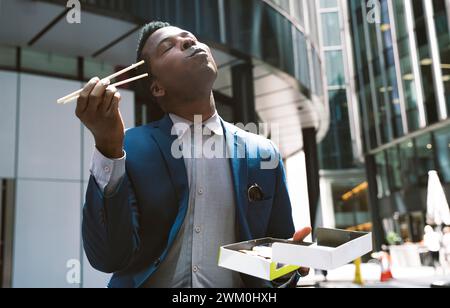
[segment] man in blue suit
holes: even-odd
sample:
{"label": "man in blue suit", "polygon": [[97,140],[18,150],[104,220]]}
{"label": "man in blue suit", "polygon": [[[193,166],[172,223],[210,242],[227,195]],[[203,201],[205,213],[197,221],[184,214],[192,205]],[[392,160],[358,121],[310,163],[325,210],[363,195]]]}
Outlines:
{"label": "man in blue suit", "polygon": [[219,246],[264,237],[304,239],[310,232],[309,227],[295,233],[283,165],[278,151],[271,141],[244,131],[222,120],[216,111],[212,88],[217,76],[217,67],[209,48],[190,33],[162,22],[152,22],[143,28],[138,49],[138,60],[145,59],[150,78],[146,85],[154,101],[166,113],[161,120],[125,132],[119,108],[120,94],[107,80],[92,79],[84,88],[77,103],[76,114],[94,136],[96,145],[83,215],[82,233],[86,254],[93,267],[102,272],[114,274],[108,286],[133,288],[148,287],[255,287],[295,286],[300,276],[307,274],[308,269],[302,269],[278,281],[270,283],[217,267]]}

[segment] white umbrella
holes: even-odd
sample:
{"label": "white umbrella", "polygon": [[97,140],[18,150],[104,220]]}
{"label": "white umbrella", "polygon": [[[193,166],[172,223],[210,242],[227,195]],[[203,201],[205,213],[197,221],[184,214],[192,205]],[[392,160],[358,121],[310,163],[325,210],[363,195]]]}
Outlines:
{"label": "white umbrella", "polygon": [[427,198],[427,223],[432,224],[440,225],[443,223],[450,226],[450,211],[447,199],[443,188],[438,175],[437,171],[429,171],[429,176]]}

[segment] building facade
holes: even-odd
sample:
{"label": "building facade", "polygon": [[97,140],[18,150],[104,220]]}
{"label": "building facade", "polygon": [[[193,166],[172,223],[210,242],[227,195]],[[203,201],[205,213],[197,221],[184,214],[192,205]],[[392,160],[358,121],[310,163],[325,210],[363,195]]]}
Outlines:
{"label": "building facade", "polygon": [[[24,287],[104,287],[109,276],[94,271],[85,258],[80,237],[81,211],[94,141],[74,116],[74,105],[56,106],[56,99],[80,87],[92,76],[106,76],[134,62],[139,30],[143,24],[152,20],[164,20],[193,32],[211,47],[219,68],[219,77],[213,89],[220,115],[232,123],[267,123],[260,133],[273,138],[287,162],[291,191],[301,195],[293,198],[293,216],[298,227],[309,224],[308,210],[316,211],[319,198],[317,145],[325,136],[329,127],[329,109],[325,99],[323,67],[317,24],[316,2],[291,0],[275,1],[249,0],[223,0],[81,1],[80,23],[67,18],[77,7],[66,7],[67,1],[2,0],[0,4],[0,83],[2,90],[0,121],[0,182],[2,186],[0,197],[0,234],[2,245],[0,249],[0,273],[3,286]],[[123,100],[121,104],[127,127],[144,124],[158,117],[139,88],[121,88]]]}
{"label": "building facade", "polygon": [[328,0],[319,2],[319,19],[320,35],[324,61],[326,69],[326,83],[330,112],[330,128],[319,148],[320,165],[321,213],[318,218],[319,223],[326,227],[336,227],[342,229],[354,229],[370,231],[370,219],[367,196],[367,189],[359,189],[367,187],[365,172],[363,166],[364,161],[363,156],[362,141],[359,134],[360,128],[359,110],[358,101],[355,95],[355,90],[352,45],[351,35],[348,30],[348,0]]}
{"label": "building facade", "polygon": [[450,109],[450,36],[449,28],[450,12],[450,1],[434,0],[365,1],[361,0],[350,0],[348,4],[348,22],[353,40],[354,79],[360,112],[361,134],[365,156],[370,202],[378,246],[385,242],[386,236],[395,231],[405,242],[417,242],[422,240],[425,221],[428,171],[437,170],[448,196],[450,192],[450,121],[448,116]]}

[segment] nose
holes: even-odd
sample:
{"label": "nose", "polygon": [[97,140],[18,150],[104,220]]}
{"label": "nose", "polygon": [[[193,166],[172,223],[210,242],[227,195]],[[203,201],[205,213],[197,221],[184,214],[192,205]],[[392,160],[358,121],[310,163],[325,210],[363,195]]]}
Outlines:
{"label": "nose", "polygon": [[190,38],[184,38],[182,44],[182,49],[183,51],[187,49],[188,49],[196,44],[194,40]]}

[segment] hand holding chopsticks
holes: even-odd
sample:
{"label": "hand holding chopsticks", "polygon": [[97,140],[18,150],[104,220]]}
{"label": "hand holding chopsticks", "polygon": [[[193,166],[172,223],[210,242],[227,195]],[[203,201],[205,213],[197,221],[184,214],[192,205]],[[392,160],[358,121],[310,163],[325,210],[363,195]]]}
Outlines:
{"label": "hand holding chopsticks", "polygon": [[75,114],[80,120],[91,132],[95,140],[95,144],[97,148],[102,154],[108,158],[113,159],[121,158],[123,156],[124,122],[119,108],[121,96],[117,88],[111,85],[109,80],[101,80],[97,77],[90,80],[85,86],[79,96],[76,106]]}
{"label": "hand holding chopsticks", "polygon": [[[107,77],[102,80],[111,80],[119,76],[144,64],[146,62],[143,60],[126,68]],[[57,100],[58,105],[59,104],[66,104],[78,99],[83,89],[79,89],[81,90],[76,91]],[[112,85],[116,87],[122,85],[138,80],[149,76],[148,75],[147,73],[141,75],[118,82]]]}

